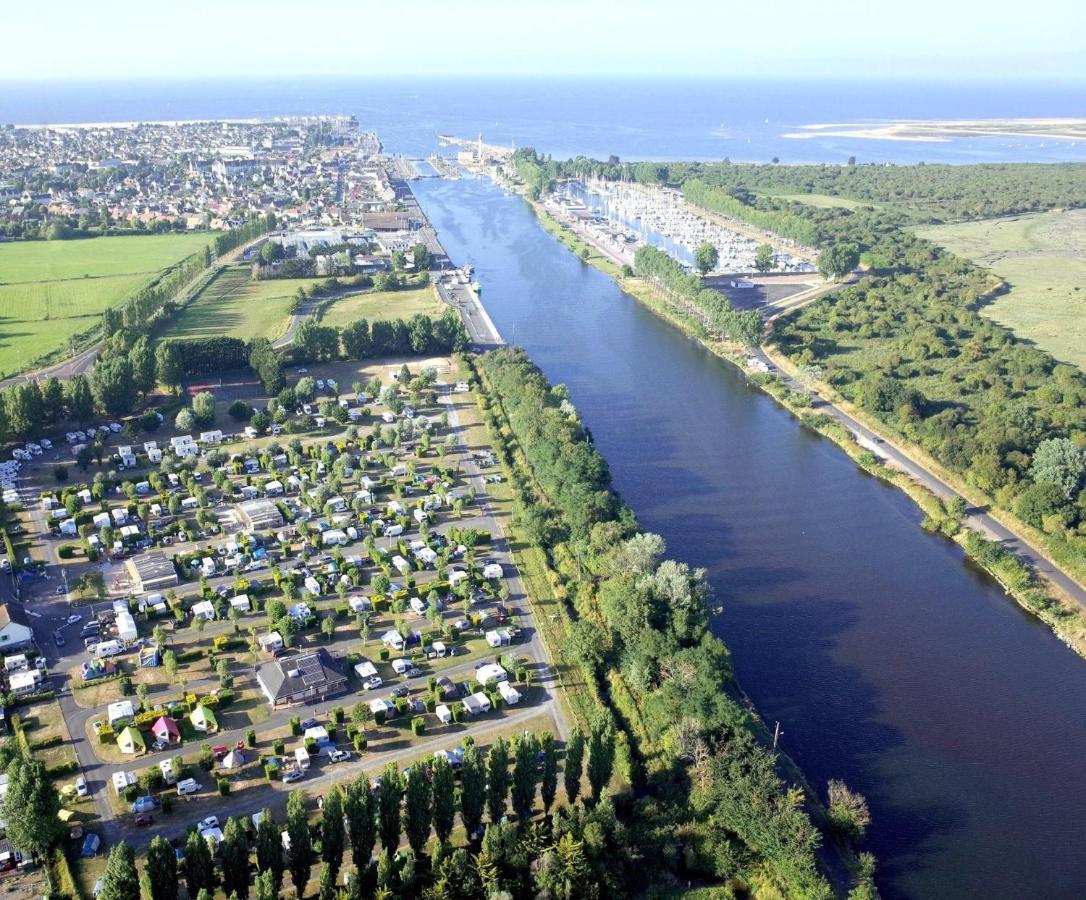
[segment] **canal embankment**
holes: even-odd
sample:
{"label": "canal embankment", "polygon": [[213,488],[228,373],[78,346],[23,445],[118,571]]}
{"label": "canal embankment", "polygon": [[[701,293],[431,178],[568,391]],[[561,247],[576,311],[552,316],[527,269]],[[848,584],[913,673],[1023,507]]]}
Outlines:
{"label": "canal embankment", "polygon": [[[534,201],[517,190],[546,228],[582,260],[613,278],[622,290],[702,344],[721,359],[741,369],[752,384],[764,390],[808,427],[836,443],[862,470],[902,490],[925,513],[924,527],[957,543],[968,558],[995,579],[1014,602],[1046,624],[1062,642],[1086,660],[1086,589],[1045,553],[1039,541],[1032,541],[1005,519],[996,514],[965,485],[915,448],[905,446],[825,383],[811,383],[779,350],[763,344],[753,355],[748,348],[714,335],[697,307],[678,303],[650,282],[631,275],[619,265],[608,248],[599,245],[588,230],[575,228],[555,218],[542,202]],[[803,299],[810,303],[834,288],[832,284]],[[960,512],[955,506],[958,496],[966,506]]]}

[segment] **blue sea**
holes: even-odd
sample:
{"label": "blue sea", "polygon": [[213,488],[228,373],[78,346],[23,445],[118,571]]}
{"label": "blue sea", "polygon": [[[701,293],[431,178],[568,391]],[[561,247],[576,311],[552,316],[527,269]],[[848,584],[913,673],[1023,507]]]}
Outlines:
{"label": "blue sea", "polygon": [[239,81],[0,81],[0,123],[26,124],[255,117],[298,114],[355,113],[363,127],[378,131],[389,152],[420,157],[436,149],[438,132],[471,137],[481,134],[489,143],[529,146],[558,157],[584,155],[625,159],[768,161],[845,163],[852,155],[861,163],[933,163],[1086,161],[1086,141],[1023,139],[1003,137],[957,139],[937,143],[826,137],[797,140],[781,136],[803,125],[924,119],[1086,117],[1086,92],[1081,84],[897,82],[839,83],[834,82],[652,79],[492,79],[444,78],[377,80],[342,78],[295,78]]}

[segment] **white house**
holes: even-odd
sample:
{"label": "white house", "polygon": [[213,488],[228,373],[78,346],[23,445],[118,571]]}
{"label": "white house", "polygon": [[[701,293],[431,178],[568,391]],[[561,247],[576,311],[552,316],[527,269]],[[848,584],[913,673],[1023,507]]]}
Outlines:
{"label": "white house", "polygon": [[522,694],[506,681],[498,683],[498,691],[505,702],[509,705],[515,705],[519,703],[521,699]]}
{"label": "white house", "polygon": [[72,517],[61,522],[59,526],[60,533],[65,536],[75,536],[78,532],[77,524]]}
{"label": "white house", "polygon": [[384,644],[389,647],[398,651],[402,651],[405,646],[405,641],[401,634],[393,628],[384,634],[381,639]]}
{"label": "white house", "polygon": [[482,574],[484,579],[500,579],[504,577],[504,573],[502,567],[499,563],[491,563],[483,567]]}
{"label": "white house", "polygon": [[491,703],[489,698],[484,692],[477,692],[466,697],[462,700],[464,712],[469,715],[474,716],[488,712],[491,708]]}
{"label": "white house", "polygon": [[209,444],[215,444],[220,443],[223,439],[223,432],[220,430],[210,430],[201,433],[199,440],[200,443]]}
{"label": "white house", "polygon": [[504,629],[494,629],[486,632],[485,638],[488,645],[492,648],[499,648],[511,644],[511,638],[509,632]]}
{"label": "white house", "polygon": [[476,670],[476,680],[482,684],[486,685],[492,682],[499,683],[507,680],[508,676],[507,672],[500,664],[494,663],[490,663],[482,666]]}
{"label": "white house", "polygon": [[120,700],[109,704],[107,708],[107,719],[111,727],[131,721],[135,718],[136,711],[132,700]]}
{"label": "white house", "polygon": [[210,600],[203,600],[198,602],[191,607],[191,612],[194,620],[199,618],[205,621],[212,621],[216,619],[216,613],[215,608]]}
{"label": "white house", "polygon": [[146,452],[147,454],[149,462],[155,464],[161,463],[163,456],[163,451],[159,448],[152,448]]}
{"label": "white house", "polygon": [[284,492],[284,488],[282,483],[277,480],[267,482],[264,486],[264,492],[266,497],[281,496]]}
{"label": "white house", "polygon": [[245,613],[251,611],[251,603],[248,595],[242,594],[231,598],[229,602],[231,607],[238,610],[241,613]]}
{"label": "white house", "polygon": [[348,605],[351,612],[358,613],[368,611],[372,608],[372,604],[369,598],[361,596],[353,596],[348,598]]}
{"label": "white house", "polygon": [[354,671],[360,680],[364,681],[377,675],[378,671],[373,663],[366,660],[364,660],[354,665]]}

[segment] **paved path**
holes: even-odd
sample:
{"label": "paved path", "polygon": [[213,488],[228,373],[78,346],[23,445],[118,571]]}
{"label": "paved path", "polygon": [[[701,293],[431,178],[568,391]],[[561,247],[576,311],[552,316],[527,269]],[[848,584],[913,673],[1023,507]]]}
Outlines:
{"label": "paved path", "polygon": [[[946,502],[961,496],[953,487],[936,474],[919,463],[904,451],[802,383],[781,371],[764,351],[760,349],[752,354],[777,371],[788,386],[810,394],[813,408],[832,417],[856,436],[869,444],[886,463],[905,473]],[[986,508],[973,506],[968,509],[963,524],[996,541],[1030,565],[1041,576],[1049,580],[1081,607],[1086,608],[1086,588],[1044,556],[1041,550],[992,516]]]}

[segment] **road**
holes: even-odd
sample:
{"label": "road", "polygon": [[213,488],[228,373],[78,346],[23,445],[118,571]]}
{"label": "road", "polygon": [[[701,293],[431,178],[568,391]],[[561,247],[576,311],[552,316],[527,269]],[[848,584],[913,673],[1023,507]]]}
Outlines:
{"label": "road", "polygon": [[478,296],[470,286],[456,282],[451,285],[439,278],[435,283],[440,299],[446,304],[459,312],[473,344],[480,349],[488,349],[505,344],[499,332],[487,313]]}
{"label": "road", "polygon": [[[789,387],[810,394],[813,408],[832,417],[856,436],[869,444],[883,461],[905,473],[946,502],[961,496],[954,488],[936,474],[916,461],[904,451],[802,383],[783,372],[763,349],[758,349],[751,354],[777,372]],[[985,507],[968,507],[963,524],[1000,544],[1032,567],[1038,575],[1048,580],[1080,606],[1086,610],[1086,587],[1048,560],[1039,549],[992,516]]]}

